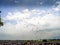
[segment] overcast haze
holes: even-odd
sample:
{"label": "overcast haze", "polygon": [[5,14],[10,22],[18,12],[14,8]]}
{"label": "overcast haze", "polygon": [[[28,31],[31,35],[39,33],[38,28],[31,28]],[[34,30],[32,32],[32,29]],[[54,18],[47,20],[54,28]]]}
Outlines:
{"label": "overcast haze", "polygon": [[0,40],[31,40],[46,39],[60,39],[60,0],[0,0],[0,11],[2,11],[1,16],[2,16],[2,20],[4,23],[4,25],[0,27]]}

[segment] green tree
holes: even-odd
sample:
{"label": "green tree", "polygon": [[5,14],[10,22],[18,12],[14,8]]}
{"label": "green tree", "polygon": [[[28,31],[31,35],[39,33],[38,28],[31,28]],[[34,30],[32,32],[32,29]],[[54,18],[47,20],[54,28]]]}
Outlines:
{"label": "green tree", "polygon": [[0,26],[3,26],[3,22],[1,20],[1,10],[0,12]]}

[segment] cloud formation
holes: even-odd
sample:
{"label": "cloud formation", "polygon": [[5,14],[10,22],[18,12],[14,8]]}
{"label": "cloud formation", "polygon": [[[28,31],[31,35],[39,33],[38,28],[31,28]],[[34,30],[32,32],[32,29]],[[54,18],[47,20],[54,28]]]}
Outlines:
{"label": "cloud formation", "polygon": [[[4,22],[7,22],[4,24],[5,25],[1,27],[1,30],[4,30],[0,32],[3,32],[1,33],[8,34],[11,36],[9,37],[14,37],[14,39],[19,39],[17,40],[21,39],[25,40],[23,39],[45,39],[46,37],[46,39],[55,37],[56,36],[60,34],[60,16],[54,15],[55,14],[50,12],[50,10],[48,14],[48,11],[44,10],[32,9],[34,10],[25,9],[21,11],[8,12],[8,14],[5,18],[4,16],[4,20],[3,18]],[[11,39],[13,38],[9,38],[8,35],[6,36],[8,37],[4,38],[4,39],[8,38],[6,39]],[[52,10],[57,10],[58,9],[52,8]],[[1,36],[0,38],[1,40]],[[56,12],[57,12],[58,11],[56,11]]]}

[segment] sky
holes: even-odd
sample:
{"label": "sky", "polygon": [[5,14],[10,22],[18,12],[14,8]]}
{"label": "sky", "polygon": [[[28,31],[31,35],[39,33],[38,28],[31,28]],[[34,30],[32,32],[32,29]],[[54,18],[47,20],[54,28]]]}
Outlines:
{"label": "sky", "polygon": [[32,40],[47,39],[60,39],[60,0],[0,0],[0,7],[2,22],[4,22],[4,25],[0,27],[0,40]]}

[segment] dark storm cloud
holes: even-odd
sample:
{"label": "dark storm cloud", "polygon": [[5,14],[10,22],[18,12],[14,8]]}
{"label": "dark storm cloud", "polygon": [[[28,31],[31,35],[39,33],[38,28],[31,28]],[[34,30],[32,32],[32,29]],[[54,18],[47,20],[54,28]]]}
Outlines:
{"label": "dark storm cloud", "polygon": [[0,5],[5,6],[17,6],[15,5],[20,6],[53,6],[51,5],[55,4],[56,1],[60,1],[60,0],[0,0]]}
{"label": "dark storm cloud", "polygon": [[60,34],[56,36],[53,36],[52,40],[53,39],[60,39]]}

